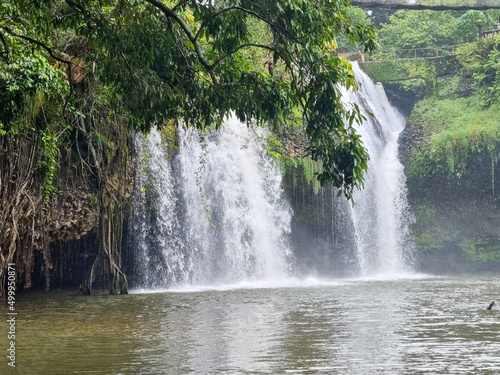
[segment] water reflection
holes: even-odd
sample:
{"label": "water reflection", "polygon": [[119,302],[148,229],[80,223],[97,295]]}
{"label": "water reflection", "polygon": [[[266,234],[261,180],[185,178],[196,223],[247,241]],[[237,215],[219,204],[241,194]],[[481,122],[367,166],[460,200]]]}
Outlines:
{"label": "water reflection", "polygon": [[306,372],[329,368],[332,358],[336,357],[337,348],[336,342],[342,334],[342,311],[341,306],[334,298],[327,298],[323,295],[318,298],[313,297],[315,293],[310,288],[296,293],[289,306],[289,310],[285,315],[286,331],[279,350],[283,355],[284,361],[279,363],[278,370],[286,372]]}
{"label": "water reflection", "polygon": [[344,320],[345,324],[345,330],[344,339],[339,342],[343,359],[346,362],[343,367],[357,373],[368,370],[372,373],[379,370],[380,373],[401,372],[401,367],[403,363],[401,359],[401,332],[407,323],[407,315],[402,311],[411,301],[401,283],[393,282],[356,284],[349,287],[346,292],[350,294],[346,296],[352,302],[347,306]]}
{"label": "water reflection", "polygon": [[[280,374],[289,373],[312,374],[490,374],[500,373],[500,326],[498,310],[485,310],[500,289],[500,281],[490,277],[470,277],[396,281],[353,281],[342,284],[275,289],[252,289],[174,293],[79,297],[61,293],[23,295],[19,297],[19,311],[17,351],[17,374],[208,374]],[[2,321],[0,329],[5,332],[6,324]]]}
{"label": "water reflection", "polygon": [[[490,278],[486,280],[460,278],[462,279],[441,279],[429,281],[423,281],[416,285],[420,288],[414,292],[418,299],[418,309],[413,310],[409,320],[412,329],[406,331],[405,348],[406,355],[404,361],[411,364],[410,370],[419,373],[433,372],[443,374],[492,374],[500,372],[500,343],[499,339],[500,325],[498,317],[498,311],[486,311],[487,301],[497,293],[499,284],[496,279]],[[424,298],[432,290],[435,294],[435,298],[431,299]]]}

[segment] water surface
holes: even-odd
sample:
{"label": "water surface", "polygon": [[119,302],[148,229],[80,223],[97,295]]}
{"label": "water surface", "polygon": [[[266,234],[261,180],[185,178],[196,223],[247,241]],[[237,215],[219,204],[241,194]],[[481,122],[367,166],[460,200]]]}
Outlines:
{"label": "water surface", "polygon": [[[29,293],[18,295],[16,371],[11,371],[3,360],[1,373],[40,374],[346,374],[500,374],[500,310],[485,310],[491,301],[499,299],[500,281],[490,275],[403,280],[357,280],[297,283],[301,286],[251,288],[251,284],[237,289],[222,286],[216,290],[196,289],[155,293],[139,293],[122,296],[97,295],[86,297],[78,297],[69,292]],[[5,333],[7,325],[3,318],[0,328]],[[6,333],[2,342],[6,345]]]}

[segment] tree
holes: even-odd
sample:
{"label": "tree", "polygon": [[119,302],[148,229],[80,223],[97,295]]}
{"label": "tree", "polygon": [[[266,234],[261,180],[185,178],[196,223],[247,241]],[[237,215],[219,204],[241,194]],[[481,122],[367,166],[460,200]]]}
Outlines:
{"label": "tree", "polygon": [[[353,120],[362,120],[359,110],[346,110],[340,101],[339,85],[354,87],[355,81],[349,63],[335,55],[336,38],[343,34],[351,43],[360,44],[366,51],[374,48],[374,29],[364,22],[355,23],[349,13],[350,0],[216,1],[199,2],[181,0],[177,2],[150,0],[32,1],[2,2],[8,16],[3,16],[0,31],[3,39],[14,37],[46,55],[49,60],[66,62],[74,58],[68,48],[68,39],[80,41],[79,58],[84,58],[88,70],[92,68],[107,88],[116,110],[127,114],[133,128],[145,131],[170,119],[180,119],[199,128],[219,123],[232,111],[243,121],[269,122],[273,123],[284,122],[291,108],[299,106],[302,110],[308,135],[311,141],[310,151],[312,158],[323,162],[323,171],[319,177],[322,182],[330,181],[350,196],[353,188],[361,183],[367,156],[351,125]],[[268,33],[268,40],[258,40],[249,26],[252,22],[260,24]],[[254,49],[265,50],[266,58],[257,63],[246,58],[245,52]]]}
{"label": "tree", "polygon": [[418,48],[450,45],[454,44],[456,35],[454,26],[455,18],[451,12],[443,12],[426,10],[422,11],[406,11],[402,10],[397,12],[389,17],[390,23],[386,24],[382,24],[380,31],[381,44],[383,49]]}
{"label": "tree", "polygon": [[[352,124],[363,120],[359,108],[346,108],[341,101],[340,86],[355,88],[356,84],[350,63],[336,54],[337,38],[341,35],[368,52],[375,47],[375,30],[365,22],[357,22],[349,13],[350,0],[177,0],[0,0],[0,130],[4,141],[12,143],[23,132],[35,132],[39,141],[39,157],[45,175],[44,186],[46,201],[51,198],[54,167],[61,149],[78,146],[64,145],[64,135],[71,131],[85,135],[93,161],[92,174],[98,177],[96,183],[100,188],[110,181],[109,173],[114,167],[118,143],[114,142],[113,154],[98,148],[107,141],[97,133],[98,143],[89,132],[98,120],[109,127],[108,133],[114,135],[116,122],[105,120],[106,116],[118,116],[128,129],[147,132],[154,126],[161,126],[174,119],[201,129],[213,125],[218,126],[232,113],[247,123],[286,124],[290,112],[300,109],[310,142],[309,155],[323,165],[318,177],[322,184],[331,182],[350,198],[354,188],[362,184],[368,156]],[[116,238],[106,238],[117,226],[119,217],[102,209],[101,222],[104,247],[116,281],[121,277]],[[15,248],[9,245],[9,250],[2,248],[2,273]],[[16,192],[14,188],[5,202],[16,204]],[[111,188],[100,200],[111,201]],[[45,108],[39,116],[33,116],[40,107]]]}
{"label": "tree", "polygon": [[421,11],[407,10],[401,10],[396,12],[389,17],[389,22],[381,25],[379,36],[380,39],[381,49],[390,49],[421,48],[457,45],[476,41],[478,37],[478,33],[476,22],[480,20],[485,21],[485,29],[491,29],[497,21],[499,16],[499,10],[490,10],[486,11],[470,10],[466,12],[425,10]]}

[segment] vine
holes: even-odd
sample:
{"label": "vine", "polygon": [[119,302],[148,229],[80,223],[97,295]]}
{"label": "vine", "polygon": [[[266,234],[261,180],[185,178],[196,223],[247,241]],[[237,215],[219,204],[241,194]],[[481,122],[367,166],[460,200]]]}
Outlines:
{"label": "vine", "polygon": [[48,204],[52,195],[57,191],[57,189],[54,183],[56,179],[57,175],[59,152],[59,147],[56,136],[44,133],[44,131],[40,131],[41,139],[41,155],[40,166],[44,168],[44,175],[42,185],[43,195],[43,199],[46,204]]}

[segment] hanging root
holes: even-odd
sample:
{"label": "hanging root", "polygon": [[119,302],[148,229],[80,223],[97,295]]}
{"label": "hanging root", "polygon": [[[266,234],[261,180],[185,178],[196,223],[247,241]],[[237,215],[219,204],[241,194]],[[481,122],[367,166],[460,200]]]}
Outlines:
{"label": "hanging root", "polygon": [[85,280],[80,284],[77,294],[80,295],[90,295],[91,293],[93,283],[95,279],[95,270],[100,260],[100,257],[101,253],[100,251],[94,260],[94,261]]}

